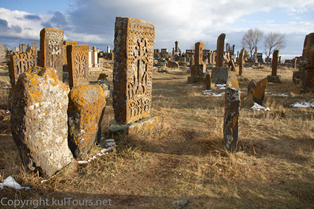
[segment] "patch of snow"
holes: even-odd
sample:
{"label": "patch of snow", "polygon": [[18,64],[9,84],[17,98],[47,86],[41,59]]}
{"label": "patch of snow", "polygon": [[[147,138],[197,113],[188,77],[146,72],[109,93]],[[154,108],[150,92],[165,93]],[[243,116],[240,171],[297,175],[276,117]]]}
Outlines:
{"label": "patch of snow", "polygon": [[225,94],[225,92],[219,93],[221,94],[217,93],[211,92],[213,90],[204,90],[201,92],[205,95],[211,95],[216,97],[223,96],[221,95]]}
{"label": "patch of snow", "polygon": [[3,182],[4,183],[0,183],[0,189],[1,191],[4,187],[5,186],[17,189],[23,189],[27,190],[31,188],[29,187],[23,187],[15,181],[15,179],[11,176],[7,177]]}
{"label": "patch of snow", "polygon": [[226,85],[227,84],[216,84],[216,87],[219,89],[225,89]]}
{"label": "patch of snow", "polygon": [[4,86],[6,87],[2,87],[5,89],[12,88],[12,86]]}
{"label": "patch of snow", "polygon": [[310,103],[310,102],[301,101],[303,102],[295,102],[297,103],[290,105],[293,107],[300,108],[298,107],[305,108],[314,107],[314,102]]}
{"label": "patch of snow", "polygon": [[269,111],[270,110],[267,106],[266,108],[254,102],[254,105],[250,108],[252,109],[260,111],[261,110],[267,111],[268,110]]}
{"label": "patch of snow", "polygon": [[10,110],[7,109],[6,112],[8,115],[10,112]]}
{"label": "patch of snow", "polygon": [[252,67],[248,67],[245,69],[254,69]]}

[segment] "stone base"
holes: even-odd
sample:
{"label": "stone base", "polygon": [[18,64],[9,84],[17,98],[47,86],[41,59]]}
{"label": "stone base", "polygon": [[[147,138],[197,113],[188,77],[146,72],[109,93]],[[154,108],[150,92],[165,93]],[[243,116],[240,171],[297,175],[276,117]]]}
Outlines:
{"label": "stone base", "polygon": [[227,67],[217,67],[213,68],[212,72],[212,76],[211,76],[213,83],[220,84],[226,84],[228,77],[229,74],[228,69]]}
{"label": "stone base", "polygon": [[132,123],[126,124],[117,124],[115,120],[112,120],[109,125],[109,127],[106,131],[107,134],[112,137],[113,136],[119,134],[126,134],[128,135],[137,132],[149,132],[153,130],[154,128],[159,126],[160,124],[160,117],[158,116],[153,116],[155,117],[151,117],[140,120]]}
{"label": "stone base", "polygon": [[296,84],[301,84],[302,78],[301,80],[301,75],[300,71],[294,71],[293,74],[293,83]]}
{"label": "stone base", "polygon": [[199,76],[191,76],[189,77],[188,78],[188,82],[190,83],[203,82],[203,77]]}
{"label": "stone base", "polygon": [[267,78],[268,82],[278,83],[282,82],[280,80],[281,76],[279,75],[274,76],[272,75],[268,75]]}
{"label": "stone base", "polygon": [[312,71],[306,70],[305,72],[304,70],[303,76],[301,88],[301,91],[302,93],[307,92],[314,92],[314,71]]}

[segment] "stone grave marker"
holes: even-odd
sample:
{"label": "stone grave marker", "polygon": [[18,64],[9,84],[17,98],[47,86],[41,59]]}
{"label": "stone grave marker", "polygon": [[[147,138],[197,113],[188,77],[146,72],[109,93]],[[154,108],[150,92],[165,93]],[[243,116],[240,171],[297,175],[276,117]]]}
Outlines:
{"label": "stone grave marker", "polygon": [[266,91],[268,83],[268,79],[266,78],[261,80],[256,84],[256,85],[253,95],[253,101],[259,104],[260,105],[264,104],[263,103],[264,98]]}
{"label": "stone grave marker", "polygon": [[207,64],[203,63],[203,43],[201,42],[197,42],[195,45],[195,63],[192,67],[191,65],[191,75],[188,79],[189,82],[198,82],[203,80],[203,75],[206,70],[206,65]]}
{"label": "stone grave marker", "polygon": [[224,40],[226,36],[226,35],[222,33],[218,38],[217,41],[217,59],[213,62],[216,62],[216,67],[214,67],[212,71],[212,75],[213,83],[225,84],[227,82],[228,76],[228,68],[223,66],[224,56]]}
{"label": "stone grave marker", "polygon": [[238,120],[240,109],[240,91],[238,81],[236,77],[233,77],[229,76],[227,82],[226,81],[225,103],[224,124],[224,144],[225,148],[229,151],[235,151],[237,147],[238,139]]}
{"label": "stone grave marker", "polygon": [[64,34],[63,30],[54,28],[43,28],[40,33],[40,65],[41,67],[53,69],[56,73],[57,74],[60,81],[63,81],[63,64],[62,47]]}
{"label": "stone grave marker", "polygon": [[68,66],[69,80],[69,84],[71,88],[76,86],[87,85],[89,84],[88,75],[89,77],[88,55],[89,57],[89,45],[69,45],[67,46]]}
{"label": "stone grave marker", "polygon": [[54,71],[48,68],[35,67],[22,74],[16,85],[12,88],[11,111],[11,130],[13,138],[19,150],[23,165],[28,169],[32,171],[38,171],[43,175],[51,176],[70,163],[73,158],[72,154],[68,146],[68,115],[67,117],[69,87],[61,82]]}
{"label": "stone grave marker", "polygon": [[282,76],[278,75],[277,74],[278,62],[279,50],[275,50],[273,53],[272,58],[272,75],[269,75],[267,76],[268,82],[280,83],[280,77]]}
{"label": "stone grave marker", "polygon": [[155,124],[159,124],[159,117],[150,117],[152,96],[152,76],[155,29],[154,25],[149,22],[137,19],[126,17],[116,17],[115,28],[115,33],[114,48],[115,52],[113,75],[113,103],[115,118],[115,120],[110,123],[109,131],[114,132],[121,130],[129,133],[137,128],[140,129],[151,129]]}
{"label": "stone grave marker", "polygon": [[245,63],[244,59],[245,49],[243,48],[240,53],[239,56],[238,64],[239,66],[239,75],[241,76],[243,71],[244,61]]}
{"label": "stone grave marker", "polygon": [[16,83],[18,79],[19,75],[29,70],[30,69],[35,67],[37,62],[37,53],[35,49],[32,49],[27,52],[18,54],[15,54],[10,57],[9,70],[10,81],[12,86],[14,86]]}

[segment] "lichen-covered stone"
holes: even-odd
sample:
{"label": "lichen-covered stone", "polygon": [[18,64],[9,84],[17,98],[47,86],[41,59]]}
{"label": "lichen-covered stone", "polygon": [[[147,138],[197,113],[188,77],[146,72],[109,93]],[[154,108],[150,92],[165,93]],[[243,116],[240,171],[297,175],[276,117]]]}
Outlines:
{"label": "lichen-covered stone", "polygon": [[260,80],[256,85],[256,87],[254,91],[253,97],[253,101],[259,104],[260,105],[264,104],[263,103],[264,98],[266,91],[268,83],[268,82],[267,78]]}
{"label": "lichen-covered stone", "polygon": [[226,149],[230,151],[232,150],[232,147],[235,151],[237,147],[238,137],[238,120],[240,108],[240,91],[238,83],[238,81],[235,77],[231,77],[229,76],[227,81],[226,84],[225,103],[224,124],[224,144]]}
{"label": "lichen-covered stone", "polygon": [[256,87],[257,81],[254,79],[252,79],[248,85],[248,94],[252,94],[252,96]]}
{"label": "lichen-covered stone", "polygon": [[226,84],[228,77],[229,74],[228,69],[227,67],[214,67],[212,71],[212,75],[213,83],[220,84]]}
{"label": "lichen-covered stone", "polygon": [[223,67],[223,63],[224,57],[223,59],[224,49],[224,43],[226,35],[227,34],[221,33],[223,34],[220,34],[217,40],[217,54],[216,67]]}
{"label": "lichen-covered stone", "polygon": [[101,132],[100,124],[105,106],[106,105],[106,101],[103,90],[99,85],[92,86],[90,85],[81,86],[72,88],[69,95],[69,103],[68,114],[69,120],[68,124],[69,130],[69,146],[75,158],[77,158],[87,153],[98,137],[100,137]]}
{"label": "lichen-covered stone", "polygon": [[16,85],[12,88],[11,113],[11,125],[13,138],[18,147],[24,166],[31,170],[38,170],[41,174],[51,176],[71,162],[73,157],[68,145],[67,136],[68,138],[67,117],[68,99],[69,87],[62,83],[58,78],[57,74],[51,69],[35,67],[20,75]]}
{"label": "lichen-covered stone", "polygon": [[282,77],[279,75],[268,75],[267,78],[268,82],[279,83],[281,82],[280,78]]}
{"label": "lichen-covered stone", "polygon": [[272,76],[276,76],[277,74],[278,60],[279,54],[279,50],[275,50],[273,53],[272,58]]}

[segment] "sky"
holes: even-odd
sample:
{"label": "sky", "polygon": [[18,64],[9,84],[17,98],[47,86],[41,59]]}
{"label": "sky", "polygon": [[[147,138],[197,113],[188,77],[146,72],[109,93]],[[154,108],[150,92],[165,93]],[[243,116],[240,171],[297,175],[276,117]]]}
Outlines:
{"label": "sky", "polygon": [[[222,33],[226,34],[225,44],[235,45],[235,50],[239,51],[242,47],[241,42],[243,35],[250,29],[256,28],[262,30],[266,36],[269,32],[275,32],[285,34],[286,42],[286,47],[280,50],[280,57],[288,59],[302,55],[304,39],[307,34],[314,32],[314,0],[308,0],[221,0],[217,1],[205,0],[79,0],[54,0],[50,1],[36,0],[0,0],[0,43],[13,49],[21,43],[30,44],[35,41],[39,47],[39,33],[42,28],[59,28],[64,30],[64,40],[77,41],[81,44],[89,44],[91,48],[95,46],[106,52],[108,45],[112,50],[114,46],[114,26],[116,17],[121,16],[135,18],[151,22],[155,27],[155,49],[167,48],[170,53],[175,45],[175,41],[179,41],[179,48],[184,51],[193,47],[196,42],[203,41],[206,49],[216,50],[217,38]],[[263,53],[263,39],[258,45],[258,52]]]}

